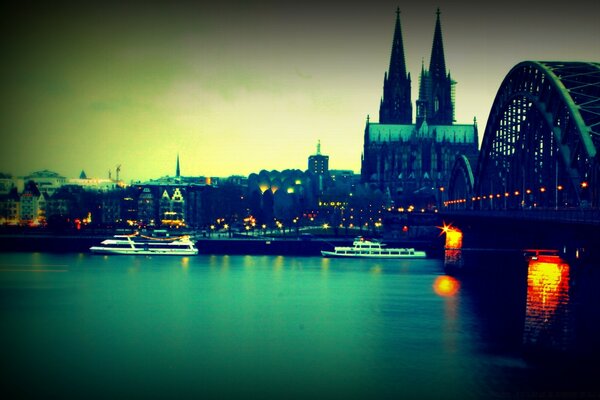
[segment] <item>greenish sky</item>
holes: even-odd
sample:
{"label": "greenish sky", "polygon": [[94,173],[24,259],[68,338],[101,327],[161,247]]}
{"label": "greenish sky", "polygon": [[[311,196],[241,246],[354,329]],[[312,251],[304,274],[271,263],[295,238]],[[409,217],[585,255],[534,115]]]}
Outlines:
{"label": "greenish sky", "polygon": [[414,103],[422,58],[428,66],[437,5],[441,8],[446,64],[457,83],[456,122],[469,123],[477,116],[481,135],[497,89],[509,69],[522,60],[600,60],[600,1],[573,0],[561,6],[539,1],[472,2],[423,1],[406,4],[388,0],[375,3],[267,1],[255,3],[228,1],[208,6],[191,2],[87,3],[55,2],[41,6],[27,1],[2,9],[2,99],[0,171],[22,176],[38,169],[50,169],[73,178],[83,169],[91,177],[104,177],[122,163],[121,176],[127,181],[174,174],[176,153],[180,154],[183,175],[244,175],[264,169],[306,168],[307,156],[313,153],[320,138],[323,153],[330,155],[330,168],[359,170],[366,114],[377,120],[384,72],[388,69],[396,6],[400,7],[407,67],[412,76]]}

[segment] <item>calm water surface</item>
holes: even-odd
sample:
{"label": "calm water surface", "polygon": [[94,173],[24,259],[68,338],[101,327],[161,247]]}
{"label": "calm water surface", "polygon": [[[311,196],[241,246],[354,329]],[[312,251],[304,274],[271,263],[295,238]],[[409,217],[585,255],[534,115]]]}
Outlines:
{"label": "calm water surface", "polygon": [[97,256],[85,254],[0,253],[0,317],[2,333],[2,387],[22,397],[117,397],[300,398],[416,398],[446,399],[537,398],[544,396],[586,398],[600,398],[589,372],[594,366],[544,360],[541,364],[524,356],[522,349],[527,293],[527,278],[495,274],[466,278],[445,276],[442,260],[349,260],[312,257],[248,256],[145,257],[141,256]]}

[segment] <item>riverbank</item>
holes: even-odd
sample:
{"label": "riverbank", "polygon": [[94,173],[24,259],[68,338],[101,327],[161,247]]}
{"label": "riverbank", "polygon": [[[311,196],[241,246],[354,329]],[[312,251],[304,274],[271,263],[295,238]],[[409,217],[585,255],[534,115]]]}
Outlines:
{"label": "riverbank", "polygon": [[[204,238],[196,241],[200,254],[223,254],[274,255],[319,256],[322,250],[331,250],[335,246],[351,245],[354,238],[342,237],[329,237],[325,238],[313,238],[307,239],[287,238]],[[14,234],[10,235],[0,235],[0,252],[16,251],[21,252],[88,252],[90,247],[98,244],[107,237],[105,235],[60,235],[38,234]],[[385,242],[391,247],[413,247],[419,250],[424,250],[431,254],[436,252],[435,242],[422,240],[408,240],[404,241]]]}

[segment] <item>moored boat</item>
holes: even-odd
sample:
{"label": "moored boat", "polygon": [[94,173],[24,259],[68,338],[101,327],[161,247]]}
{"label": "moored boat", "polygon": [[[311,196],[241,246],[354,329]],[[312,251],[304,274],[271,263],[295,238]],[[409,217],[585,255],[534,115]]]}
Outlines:
{"label": "moored boat", "polygon": [[97,254],[139,255],[197,255],[198,251],[194,243],[189,236],[185,236],[166,238],[160,238],[141,235],[137,234],[131,235],[115,235],[111,238],[103,241],[97,246],[90,247],[91,252]]}
{"label": "moored boat", "polygon": [[426,258],[426,252],[416,250],[413,248],[387,248],[386,245],[378,241],[366,240],[362,238],[358,238],[353,241],[353,246],[336,246],[333,251],[328,251],[322,250],[321,253],[324,257],[337,257],[360,258]]}

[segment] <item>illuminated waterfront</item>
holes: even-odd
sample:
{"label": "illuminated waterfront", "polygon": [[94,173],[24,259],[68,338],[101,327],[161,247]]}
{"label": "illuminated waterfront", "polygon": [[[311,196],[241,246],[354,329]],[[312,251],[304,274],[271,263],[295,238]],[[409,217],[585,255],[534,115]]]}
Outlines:
{"label": "illuminated waterfront", "polygon": [[[572,328],[584,326],[586,333],[578,335],[579,344],[593,350],[590,336],[597,326],[591,295],[594,270],[587,268],[586,280],[579,280],[578,290],[569,298],[566,287],[579,277],[568,273],[564,264],[530,266],[527,280],[527,265],[506,265],[497,257],[488,257],[483,268],[502,267],[504,272],[446,276],[440,260],[350,260],[313,257],[251,256],[149,257],[137,256],[94,256],[85,254],[5,253],[0,254],[0,284],[3,355],[3,387],[21,395],[99,397],[195,396],[285,398],[385,398],[506,398],[544,393],[597,395],[584,373],[595,372],[581,364],[562,360],[551,350],[541,350],[551,356],[542,363],[525,356],[523,345],[546,335],[543,322],[566,313],[565,306],[576,297],[579,313],[571,306]],[[563,333],[571,320],[561,318],[558,325]],[[574,321],[583,312],[587,317]]]}

